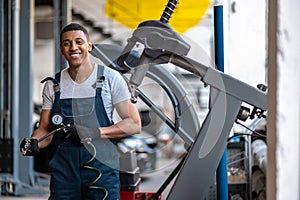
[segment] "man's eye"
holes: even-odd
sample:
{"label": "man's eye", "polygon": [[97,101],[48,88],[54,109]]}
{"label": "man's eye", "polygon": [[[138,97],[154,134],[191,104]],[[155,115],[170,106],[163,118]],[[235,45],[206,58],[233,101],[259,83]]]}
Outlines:
{"label": "man's eye", "polygon": [[77,39],[76,44],[81,45],[83,44],[83,40],[78,40]]}
{"label": "man's eye", "polygon": [[70,46],[71,43],[69,42],[63,42],[63,46],[68,47],[66,46]]}

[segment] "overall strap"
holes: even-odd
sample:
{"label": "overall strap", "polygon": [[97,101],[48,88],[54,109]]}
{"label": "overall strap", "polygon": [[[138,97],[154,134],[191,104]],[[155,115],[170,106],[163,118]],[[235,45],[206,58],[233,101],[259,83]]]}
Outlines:
{"label": "overall strap", "polygon": [[101,126],[108,126],[113,124],[113,122],[109,120],[109,119],[106,113],[102,96],[101,94],[102,92],[103,81],[105,80],[105,76],[103,76],[104,72],[104,66],[100,65],[98,65],[97,73],[96,90],[96,95],[95,97],[97,102],[98,102],[96,105],[96,111],[98,119],[99,122]]}
{"label": "overall strap", "polygon": [[55,79],[53,80],[54,86],[53,84],[54,90],[55,93],[60,92],[60,83],[61,71],[59,71],[59,72],[55,74]]}
{"label": "overall strap", "polygon": [[54,94],[55,96],[52,108],[51,117],[51,119],[53,115],[60,113],[61,109],[61,105],[60,96],[61,92],[60,91],[60,81],[61,71],[60,71],[55,74],[55,78],[53,80],[53,88],[55,93]]}
{"label": "overall strap", "polygon": [[53,84],[54,91],[55,93],[60,92],[60,77],[61,71],[60,71],[55,74],[55,78],[51,77],[47,77],[42,80],[41,83],[43,83],[49,80],[50,80],[52,81],[54,85]]}
{"label": "overall strap", "polygon": [[103,82],[105,79],[104,75],[103,77],[104,70],[104,66],[100,65],[98,65],[97,74],[96,88],[102,88]]}
{"label": "overall strap", "polygon": [[[60,95],[61,94],[60,89],[61,71],[60,71],[55,74],[54,78],[52,77],[48,77],[41,81],[42,83],[48,80],[52,80],[53,84],[53,88],[55,97],[54,100],[51,113],[51,122],[52,120],[53,115],[58,114],[59,114],[61,110],[61,106]],[[50,146],[51,150],[50,156],[51,158],[54,154],[55,153],[52,153],[56,151],[56,147],[61,144],[65,141],[64,135],[59,133],[57,134],[56,135],[55,133]],[[55,127],[53,126],[52,128],[54,129]]]}
{"label": "overall strap", "polygon": [[54,78],[52,77],[48,77],[42,80],[41,83],[43,83],[48,80],[52,80],[53,84],[53,88],[55,96],[52,110],[53,112],[53,110],[57,112],[58,111],[60,111],[60,82],[61,71],[60,71],[55,74]]}
{"label": "overall strap", "polygon": [[60,107],[60,83],[61,71],[60,71],[56,73],[55,76],[54,80],[53,81],[53,87],[55,94],[54,107],[55,105],[59,107]]}

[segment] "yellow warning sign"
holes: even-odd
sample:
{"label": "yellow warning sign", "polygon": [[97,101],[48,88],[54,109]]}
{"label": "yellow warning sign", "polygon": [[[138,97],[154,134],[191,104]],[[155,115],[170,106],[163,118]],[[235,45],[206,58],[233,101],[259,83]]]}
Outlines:
{"label": "yellow warning sign", "polygon": [[[105,4],[105,14],[123,25],[132,29],[134,29],[142,22],[148,20],[159,20],[168,2],[167,0],[108,0]],[[210,0],[179,0],[176,8],[168,24],[176,31],[180,33],[184,32],[190,28],[196,26],[201,20],[205,15],[208,8],[210,4]]]}

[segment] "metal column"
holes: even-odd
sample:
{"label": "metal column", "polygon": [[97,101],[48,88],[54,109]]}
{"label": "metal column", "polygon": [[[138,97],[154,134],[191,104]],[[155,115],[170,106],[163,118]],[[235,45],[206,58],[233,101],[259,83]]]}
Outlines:
{"label": "metal column", "polygon": [[44,193],[43,189],[34,187],[34,183],[33,160],[21,156],[19,150],[20,139],[31,134],[32,124],[31,117],[33,113],[32,91],[32,78],[31,73],[33,50],[33,15],[34,1],[26,0],[10,0],[8,1],[1,1],[1,7],[4,13],[1,17],[1,33],[3,50],[5,50],[1,57],[2,70],[0,75],[5,79],[1,79],[1,88],[4,92],[1,93],[1,112],[5,114],[1,119],[1,140],[0,152],[3,159],[3,155],[8,156],[1,163],[0,179],[1,185],[1,194],[18,195]]}
{"label": "metal column", "polygon": [[61,55],[60,50],[60,32],[64,26],[68,24],[71,20],[71,0],[53,0],[54,10],[54,21],[53,25],[54,33],[55,47],[54,45],[55,61],[55,72],[59,71],[62,69],[67,67],[68,65],[64,57]]}
{"label": "metal column", "polygon": [[[20,39],[19,44],[19,59],[20,61],[18,65],[19,67],[19,91],[18,104],[20,105],[18,115],[19,119],[18,128],[19,129],[18,134],[14,134],[14,154],[16,158],[14,161],[14,170],[17,174],[17,177],[23,182],[29,183],[33,185],[34,183],[33,158],[29,159],[21,156],[19,152],[19,148],[20,140],[31,135],[32,131],[33,97],[32,98],[33,82],[33,69],[32,71],[33,65],[32,61],[33,59],[33,46],[34,40],[33,36],[34,32],[34,17],[33,13],[34,9],[34,1],[26,1],[22,0],[24,1],[20,1],[20,30],[22,30],[22,34],[19,35]],[[21,166],[29,166],[26,168]]]}
{"label": "metal column", "polygon": [[[215,62],[218,70],[222,72],[224,72],[224,48],[223,27],[223,5],[215,5],[214,8],[214,24],[215,46]],[[216,175],[218,176],[216,177],[217,183],[217,199],[220,200],[227,200],[228,198],[228,186],[227,165],[227,148],[225,147],[223,155],[218,166]]]}

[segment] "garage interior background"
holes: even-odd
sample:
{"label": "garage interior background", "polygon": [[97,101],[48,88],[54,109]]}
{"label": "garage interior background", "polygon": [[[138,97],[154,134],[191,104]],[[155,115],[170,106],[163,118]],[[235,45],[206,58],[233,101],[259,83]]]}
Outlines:
{"label": "garage interior background", "polygon": [[[265,82],[268,86],[268,130],[273,137],[268,137],[268,174],[268,199],[299,199],[299,182],[299,98],[299,60],[300,46],[298,38],[299,28],[295,25],[300,18],[296,8],[299,7],[300,2],[272,0],[268,2],[254,1],[239,1],[230,0],[223,1],[224,9],[225,49],[225,72],[251,85]],[[20,138],[27,136],[31,129],[33,106],[32,102],[39,103],[42,85],[39,83],[41,79],[52,74],[65,64],[58,51],[58,45],[57,37],[62,26],[72,18],[72,13],[92,13],[97,23],[101,22],[103,36],[99,37],[98,30],[91,27],[91,31],[95,32],[93,40],[98,41],[108,40],[113,43],[124,44],[125,40],[120,33],[131,31],[105,15],[104,7],[105,1],[90,0],[88,4],[78,0],[60,1],[51,2],[53,9],[49,8],[48,1],[33,1],[1,0],[2,9],[1,18],[1,45],[3,50],[1,54],[1,94],[0,98],[1,108],[1,139],[8,139],[13,138],[13,153],[11,158],[13,165],[13,176],[28,184],[33,176],[22,173],[22,166],[32,166],[32,161],[20,158],[17,146]],[[198,24],[182,33],[186,37],[190,39],[194,45],[190,56],[211,63],[213,56],[213,37],[212,6],[215,2],[210,2],[210,6],[201,20]],[[203,57],[199,56],[199,51],[205,53]],[[100,6],[90,6],[95,4]]]}

